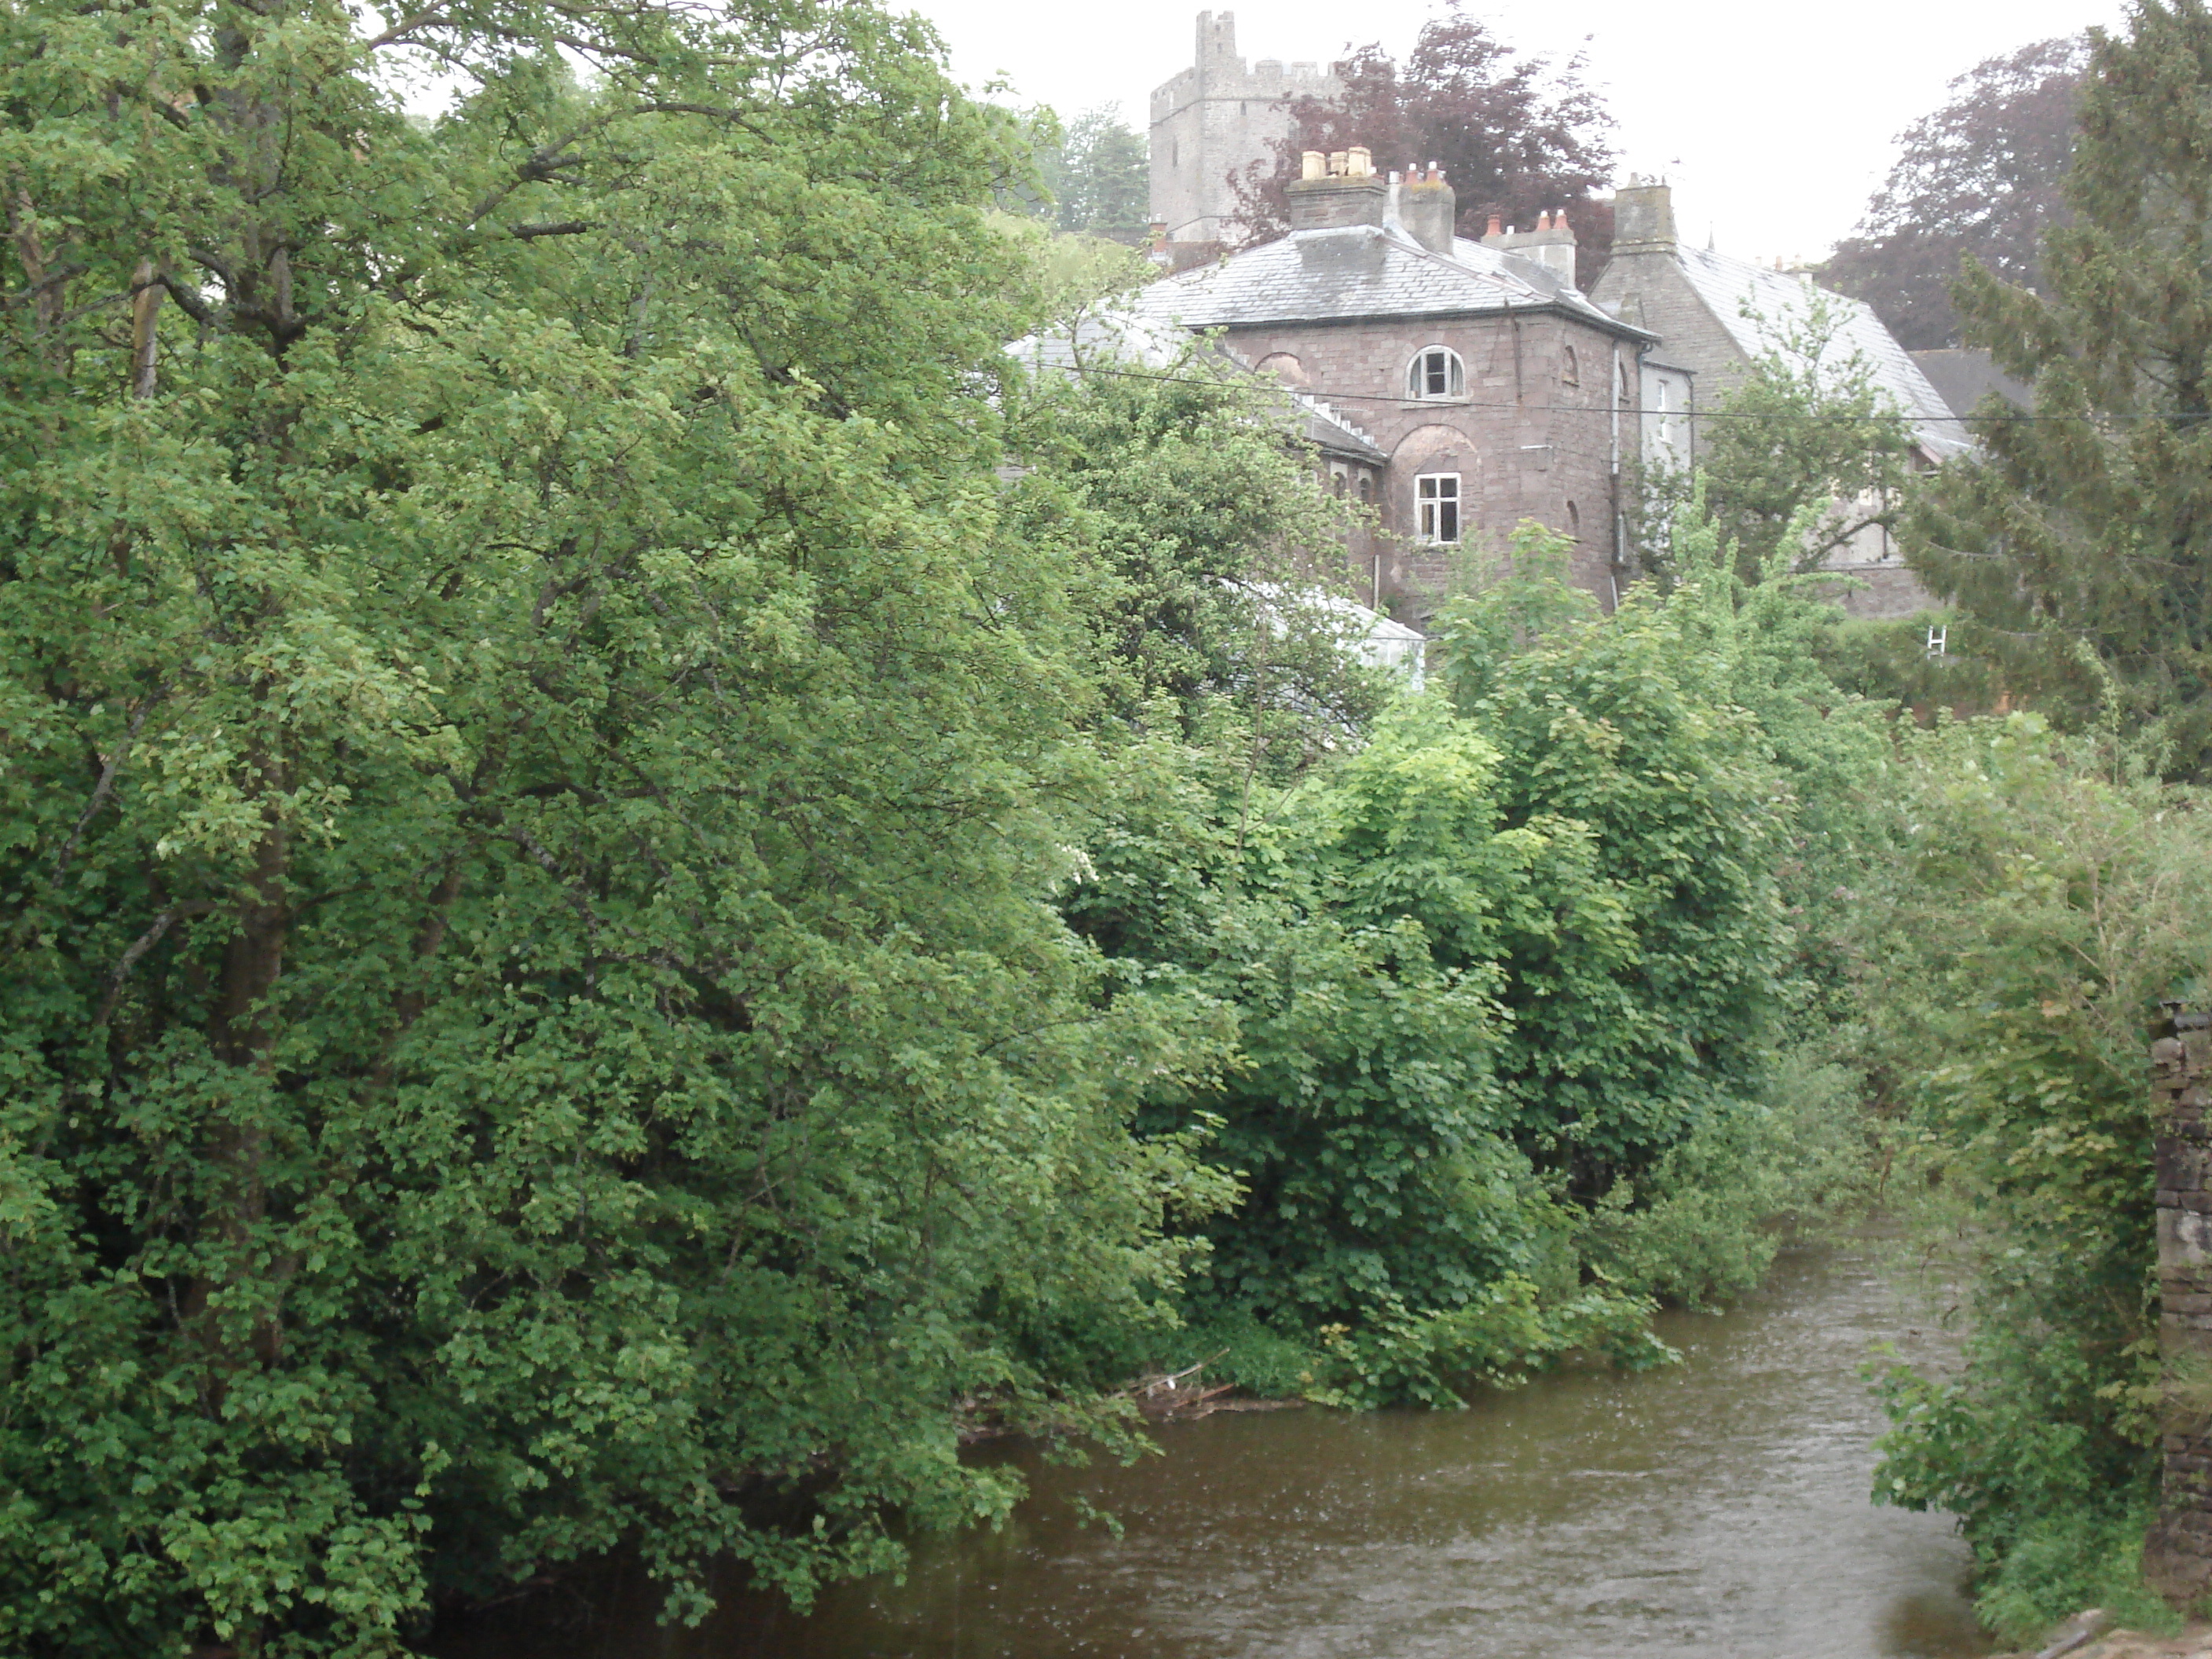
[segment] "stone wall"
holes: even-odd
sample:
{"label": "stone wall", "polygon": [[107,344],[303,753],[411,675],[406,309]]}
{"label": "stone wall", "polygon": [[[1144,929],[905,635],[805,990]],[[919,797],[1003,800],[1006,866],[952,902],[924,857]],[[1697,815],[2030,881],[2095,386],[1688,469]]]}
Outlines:
{"label": "stone wall", "polygon": [[1340,81],[1316,64],[1262,59],[1249,66],[1237,52],[1233,11],[1198,14],[1194,63],[1151,94],[1149,129],[1151,216],[1175,242],[1236,241],[1242,236],[1227,177],[1273,156],[1273,144],[1292,131],[1289,103],[1298,97],[1331,97],[1342,90]]}
{"label": "stone wall", "polygon": [[[1553,313],[1525,316],[1288,324],[1231,329],[1226,342],[1249,362],[1273,358],[1270,367],[1325,399],[1343,398],[1343,412],[1393,459],[1385,477],[1381,515],[1387,532],[1382,591],[1391,611],[1418,622],[1449,577],[1456,550],[1416,542],[1415,477],[1422,472],[1457,471],[1462,476],[1463,549],[1496,549],[1522,519],[1533,519],[1576,537],[1571,578],[1611,606],[1613,584],[1616,349],[1635,378],[1633,349],[1595,327]],[[1464,400],[1412,399],[1405,396],[1407,371],[1417,350],[1440,344],[1460,353],[1468,375]],[[1633,407],[1619,414],[1619,456],[1634,456],[1640,439]],[[1569,382],[1568,348],[1574,350],[1572,384]]]}
{"label": "stone wall", "polygon": [[[2212,1359],[2212,1126],[2206,1121],[2206,1106],[2212,1102],[2212,1015],[2168,1004],[2169,1030],[2152,1045],[2152,1107],[2155,1154],[2161,1350],[2167,1364],[2195,1356]],[[2144,1571],[2159,1591],[2177,1601],[2194,1601],[2212,1588],[2212,1424],[2165,1434],[2160,1513],[2145,1547]]]}

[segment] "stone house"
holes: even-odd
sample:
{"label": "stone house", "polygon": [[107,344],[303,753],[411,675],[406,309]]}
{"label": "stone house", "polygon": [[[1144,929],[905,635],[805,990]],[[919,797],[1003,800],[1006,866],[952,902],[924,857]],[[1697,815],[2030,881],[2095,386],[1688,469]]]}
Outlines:
{"label": "stone house", "polygon": [[1342,90],[1341,82],[1314,63],[1262,59],[1249,66],[1237,50],[1233,12],[1198,14],[1194,64],[1153,91],[1150,101],[1150,195],[1152,219],[1165,238],[1179,245],[1225,245],[1240,238],[1231,176],[1241,176],[1254,162],[1273,162],[1275,143],[1291,134],[1291,101],[1302,96],[1330,97]]}
{"label": "stone house", "polygon": [[1530,232],[1471,240],[1455,234],[1455,192],[1438,173],[1377,175],[1364,149],[1309,157],[1289,191],[1291,229],[1285,238],[1153,283],[1134,301],[1148,325],[1215,335],[1234,356],[1295,389],[1338,433],[1316,448],[1340,494],[1373,504],[1382,532],[1350,548],[1357,590],[1395,615],[1422,618],[1465,549],[1493,554],[1516,525],[1532,518],[1572,538],[1571,578],[1611,605],[1625,580],[1621,488],[1641,441],[1642,362],[1658,340],[1653,331],[1608,314],[1572,286],[1573,239],[1562,217]]}
{"label": "stone house", "polygon": [[[1662,457],[1679,464],[1696,458],[1698,420],[1694,405],[1685,419],[1669,413],[1668,404],[1687,394],[1668,384],[1670,365],[1692,375],[1698,404],[1709,410],[1714,399],[1742,382],[1753,359],[1778,343],[1815,295],[1824,297],[1837,326],[1835,349],[1865,361],[1875,385],[1905,416],[1913,435],[1916,465],[1929,470],[1972,447],[1962,423],[1912,354],[1907,353],[1864,303],[1814,286],[1808,273],[1773,269],[1681,243],[1675,227],[1669,187],[1662,182],[1632,179],[1615,193],[1615,242],[1610,259],[1591,297],[1609,313],[1657,333],[1662,344],[1646,363],[1644,401],[1655,430],[1678,434]],[[1862,617],[1902,617],[1929,608],[1933,603],[1905,564],[1886,527],[1875,524],[1857,533],[1825,567],[1864,585],[1838,595],[1847,612]]]}

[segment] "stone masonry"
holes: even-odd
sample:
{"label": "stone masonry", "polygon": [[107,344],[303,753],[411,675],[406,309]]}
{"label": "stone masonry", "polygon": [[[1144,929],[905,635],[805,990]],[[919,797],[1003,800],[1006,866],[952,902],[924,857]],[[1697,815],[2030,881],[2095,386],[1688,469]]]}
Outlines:
{"label": "stone masonry", "polygon": [[1150,107],[1150,215],[1174,243],[1235,242],[1240,236],[1229,179],[1256,161],[1273,160],[1273,143],[1291,134],[1291,101],[1300,97],[1330,97],[1343,90],[1340,80],[1315,63],[1262,59],[1249,66],[1237,54],[1233,12],[1198,14],[1195,62],[1152,93]]}
{"label": "stone masonry", "polygon": [[[2162,1356],[2169,1367],[2194,1357],[2212,1363],[2212,1127],[2205,1116],[2212,1090],[2212,1015],[2168,1003],[2169,1031],[2151,1049]],[[2161,1593],[2180,1602],[2196,1601],[2212,1588],[2212,1424],[2170,1425],[2164,1438],[2160,1510],[2144,1550],[2145,1575]]]}
{"label": "stone masonry", "polygon": [[[1614,594],[1615,457],[1632,453],[1639,440],[1633,406],[1618,415],[1611,403],[1622,380],[1622,359],[1634,386],[1634,352],[1596,329],[1552,312],[1527,316],[1288,323],[1229,328],[1224,339],[1234,351],[1344,403],[1377,445],[1391,456],[1381,516],[1395,539],[1380,586],[1412,614],[1420,611],[1423,596],[1443,588],[1453,550],[1421,547],[1413,538],[1415,477],[1424,472],[1462,474],[1468,544],[1476,550],[1495,550],[1512,528],[1529,518],[1565,532],[1575,538],[1571,579],[1610,604]],[[1461,355],[1468,380],[1465,401],[1417,401],[1404,397],[1407,367],[1417,350],[1444,345]]]}

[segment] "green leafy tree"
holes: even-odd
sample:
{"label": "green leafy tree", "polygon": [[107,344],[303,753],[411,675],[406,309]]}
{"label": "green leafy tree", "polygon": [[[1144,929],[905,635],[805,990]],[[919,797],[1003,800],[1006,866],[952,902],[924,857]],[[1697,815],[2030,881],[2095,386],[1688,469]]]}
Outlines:
{"label": "green leafy tree", "polygon": [[[896,1561],[887,1516],[939,1526],[1004,1512],[1016,1485],[957,1455],[979,1413],[1046,1431],[1113,1428],[1116,1411],[1037,1339],[1061,1322],[1135,1328],[1169,1317],[1193,1219],[1229,1192],[1179,1138],[1129,1136],[1138,1083],[1206,1069],[1207,1019],[1170,988],[1110,994],[1096,952],[1054,917],[1097,710],[1073,544],[1006,535],[992,388],[1004,340],[1030,325],[1021,263],[982,205],[1024,162],[1013,124],[957,94],[924,28],[860,5],[501,7],[410,14],[380,33],[331,7],[36,3],[0,16],[0,161],[9,216],[0,349],[0,1212],[7,1364],[0,1431],[0,1647],[27,1655],[401,1653],[434,1597],[471,1598],[627,1540],[693,1613],[704,1559],[732,1554],[789,1589]],[[410,118],[398,97],[409,61],[459,77],[446,115]]]}
{"label": "green leafy tree", "polygon": [[1845,335],[1847,303],[1808,287],[1804,303],[1778,317],[1757,319],[1764,341],[1739,383],[1720,395],[1698,419],[1695,469],[1647,465],[1640,474],[1637,540],[1646,567],[1662,580],[1671,579],[1684,557],[1673,547],[1673,532],[1694,496],[1702,503],[1688,522],[1711,522],[1736,550],[1740,573],[1755,577],[1786,547],[1791,569],[1811,569],[1871,532],[1890,530],[1904,510],[1916,464],[1916,436],[1876,378],[1873,365]]}
{"label": "green leafy tree", "polygon": [[1945,468],[1912,520],[1908,556],[1931,590],[1984,625],[2011,688],[2063,722],[2086,723],[2103,703],[2106,675],[2117,684],[2124,714],[2164,745],[2174,775],[2201,776],[2212,753],[2212,702],[2206,654],[2212,633],[2212,422],[2208,422],[2207,365],[2212,349],[2212,17],[2197,0],[2148,0],[2123,35],[2094,32],[2089,76],[2079,105],[2081,131],[2065,188],[2073,221],[2048,233],[2039,295],[1970,261],[1955,295],[1970,343],[1990,348],[2001,368],[2033,386],[2034,419],[1989,410],[1975,427],[1982,453]]}
{"label": "green leafy tree", "polygon": [[1521,538],[1511,575],[1448,610],[1441,620],[1446,681],[1455,705],[1501,752],[1499,798],[1505,827],[1571,820],[1593,840],[1601,890],[1582,905],[1561,906],[1508,940],[1502,999],[1513,1018],[1499,1064],[1522,1143],[1570,1175],[1577,1196],[1594,1200],[1620,1175],[1641,1171],[1731,1096],[1752,1091],[1760,1077],[1787,937],[1774,875],[1790,811],[1763,730],[1698,664],[1706,634],[1695,589],[1680,599],[1639,589],[1610,617],[1545,569],[1559,551],[1532,531]]}
{"label": "green leafy tree", "polygon": [[1971,1311],[1963,1374],[1936,1379],[1893,1367],[1883,1383],[1893,1422],[1875,1486],[1877,1500],[1958,1514],[1981,1562],[1980,1606],[1986,1620],[2021,1640],[2086,1602],[2148,1611],[2137,1563],[2156,1484],[2160,1395],[2154,1274],[2154,1164],[2142,1066],[2157,1000],[2203,984],[2212,943],[2196,911],[2171,899],[2212,878],[2201,798],[2146,779],[2110,741],[2060,738],[2033,714],[1949,724],[1905,738],[1884,804],[1889,858],[1870,860],[1856,887],[1861,1064],[1887,1127],[1894,1192],[1918,1210],[1931,1249],[1967,1286]]}
{"label": "green leafy tree", "polygon": [[1127,125],[1110,105],[1084,112],[1069,123],[1057,145],[1042,158],[1044,179],[1054,203],[1054,222],[1060,230],[1134,239],[1143,233],[1149,218],[1150,165],[1146,140]]}

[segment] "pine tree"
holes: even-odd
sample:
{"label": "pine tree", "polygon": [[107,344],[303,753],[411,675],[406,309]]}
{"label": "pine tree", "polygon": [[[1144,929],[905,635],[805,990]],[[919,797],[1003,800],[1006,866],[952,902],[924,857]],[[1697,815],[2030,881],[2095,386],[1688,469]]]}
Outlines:
{"label": "pine tree", "polygon": [[2207,366],[2212,365],[2212,15],[2200,0],[2142,0],[2124,36],[2097,32],[2067,195],[2075,222],[2049,232],[2043,263],[2045,298],[1969,259],[1955,294],[1969,339],[2034,388],[2033,416],[1986,406],[1976,425],[1982,456],[1943,470],[1911,516],[1908,553],[1932,590],[1997,634],[2009,683],[2063,717],[2084,719],[2106,702],[2165,746],[2170,771],[2200,776],[2212,760],[2212,426]]}

